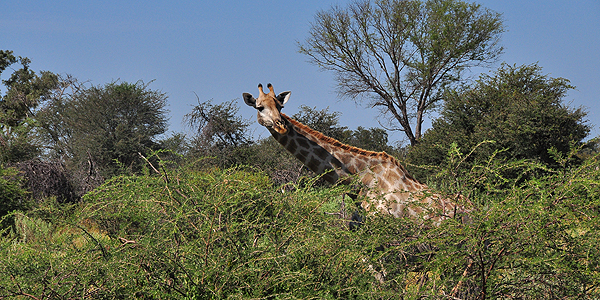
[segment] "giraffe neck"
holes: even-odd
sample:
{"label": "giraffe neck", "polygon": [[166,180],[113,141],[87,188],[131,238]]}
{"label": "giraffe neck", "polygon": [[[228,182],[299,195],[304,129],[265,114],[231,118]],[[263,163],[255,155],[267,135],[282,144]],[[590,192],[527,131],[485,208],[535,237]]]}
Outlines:
{"label": "giraffe neck", "polygon": [[366,210],[373,206],[376,210],[391,214],[397,217],[423,215],[425,210],[420,205],[410,206],[410,202],[419,202],[426,207],[438,209],[442,214],[426,214],[424,218],[433,218],[435,224],[448,217],[454,217],[454,213],[463,209],[447,199],[443,199],[438,195],[423,197],[421,193],[429,188],[415,180],[397,160],[384,152],[373,152],[347,145],[314,130],[282,113],[281,115],[288,128],[288,134],[282,135],[273,130],[269,130],[274,138],[306,166],[317,174],[323,174],[323,178],[329,182],[334,183],[352,174],[357,174],[363,184],[370,188],[365,195],[371,200],[364,200],[361,205]]}
{"label": "giraffe neck", "polygon": [[374,180],[379,180],[378,187],[386,192],[400,189],[412,191],[423,189],[427,187],[421,184],[409,175],[407,171],[392,157],[383,152],[374,152],[347,145],[310,128],[282,113],[281,115],[290,130],[288,134],[281,135],[271,129],[271,133],[277,141],[305,165],[315,173],[320,174],[327,172],[323,177],[328,181],[333,183],[340,179],[352,174],[359,174],[363,183],[371,187],[375,186]]}
{"label": "giraffe neck", "polygon": [[301,126],[307,127],[282,113],[281,115],[285,121],[288,128],[288,134],[282,135],[273,130],[269,130],[273,137],[289,152],[293,155],[312,171],[318,174],[324,174],[323,178],[330,183],[334,183],[341,177],[351,174],[344,163],[334,154],[335,146],[324,143],[319,143],[319,139],[315,136],[307,134],[301,130]]}

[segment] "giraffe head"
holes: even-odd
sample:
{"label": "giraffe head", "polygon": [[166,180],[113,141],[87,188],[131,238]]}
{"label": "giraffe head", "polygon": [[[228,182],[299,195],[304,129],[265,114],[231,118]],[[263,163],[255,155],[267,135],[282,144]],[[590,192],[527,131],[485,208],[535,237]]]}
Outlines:
{"label": "giraffe head", "polygon": [[258,100],[248,93],[243,93],[243,98],[246,104],[257,109],[258,113],[257,115],[258,123],[266,127],[270,130],[273,130],[282,135],[287,134],[288,130],[287,126],[280,112],[284,105],[289,99],[291,92],[289,91],[283,92],[278,95],[275,94],[273,87],[270,83],[266,86],[270,89],[268,94],[264,94],[262,84],[258,84],[259,94]]}

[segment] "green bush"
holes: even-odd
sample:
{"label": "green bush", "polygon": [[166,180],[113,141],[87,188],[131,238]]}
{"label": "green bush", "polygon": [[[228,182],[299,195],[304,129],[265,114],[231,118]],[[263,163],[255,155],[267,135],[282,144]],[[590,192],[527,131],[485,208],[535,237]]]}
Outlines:
{"label": "green bush", "polygon": [[[314,187],[315,179],[304,179],[290,192],[273,185],[269,177],[250,167],[197,171],[186,167],[166,172],[158,166],[160,175],[116,176],[85,196],[79,205],[67,207],[50,203],[24,213],[13,213],[17,225],[0,239],[0,293],[3,297],[70,298],[297,299],[302,298],[349,299],[477,299],[535,298],[590,299],[600,297],[600,233],[600,158],[597,154],[576,167],[569,166],[570,156],[557,156],[558,164],[563,166],[542,176],[524,180],[506,179],[500,176],[502,168],[536,168],[536,165],[514,162],[496,163],[493,159],[466,172],[457,172],[464,155],[450,148],[448,163],[438,174],[446,184],[439,187],[452,191],[458,186],[474,205],[470,224],[451,219],[434,228],[409,219],[397,219],[381,214],[367,215],[363,225],[354,230],[348,230],[347,221],[338,217],[343,195],[350,187]],[[344,206],[350,213],[356,208],[350,203]]]}
{"label": "green bush", "polygon": [[27,203],[25,198],[26,192],[21,185],[23,178],[15,168],[7,168],[0,164],[0,218],[4,216],[11,211],[25,208]]}
{"label": "green bush", "polygon": [[[344,192],[340,188],[317,190],[305,189],[285,194],[273,187],[268,178],[253,170],[230,169],[225,171],[172,173],[162,176],[117,176],[84,197],[83,203],[68,217],[42,219],[32,217],[29,228],[18,231],[4,240],[0,276],[5,294],[14,296],[28,294],[38,297],[99,297],[190,298],[261,297],[277,295],[284,297],[313,294],[337,299],[365,292],[355,287],[353,283],[371,280],[370,273],[361,269],[361,252],[350,242],[356,234],[342,229],[340,220],[323,213],[322,206]],[[46,224],[37,227],[41,232],[36,234],[34,224]],[[39,236],[35,240],[23,238],[29,236]]]}

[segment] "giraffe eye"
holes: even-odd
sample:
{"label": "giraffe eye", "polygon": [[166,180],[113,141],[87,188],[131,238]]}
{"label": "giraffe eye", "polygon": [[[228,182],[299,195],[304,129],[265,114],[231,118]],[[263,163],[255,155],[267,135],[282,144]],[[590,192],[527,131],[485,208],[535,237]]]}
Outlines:
{"label": "giraffe eye", "polygon": [[261,112],[264,110],[264,106],[259,106],[261,107],[257,107],[258,111]]}

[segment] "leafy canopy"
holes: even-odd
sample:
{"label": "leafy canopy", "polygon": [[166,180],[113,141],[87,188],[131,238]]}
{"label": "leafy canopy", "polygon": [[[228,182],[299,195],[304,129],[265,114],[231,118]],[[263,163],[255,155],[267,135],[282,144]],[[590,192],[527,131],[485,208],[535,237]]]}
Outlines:
{"label": "leafy canopy", "polygon": [[42,71],[39,75],[29,68],[30,60],[25,57],[15,57],[12,51],[0,50],[0,74],[8,68],[17,63],[22,66],[17,69],[6,79],[1,82],[6,89],[5,95],[0,94],[0,162],[14,162],[23,161],[34,157],[40,153],[40,143],[35,140],[35,130],[37,126],[35,119],[37,108],[48,99],[52,92],[58,85],[58,76],[48,71]]}
{"label": "leafy canopy", "polygon": [[555,160],[548,150],[552,148],[559,153],[567,153],[574,146],[580,145],[591,129],[585,120],[586,112],[581,108],[570,108],[564,101],[568,91],[573,88],[566,79],[550,77],[542,73],[542,68],[535,64],[519,66],[504,65],[491,75],[485,74],[473,85],[450,91],[446,94],[446,104],[441,112],[441,117],[433,122],[433,128],[426,132],[420,144],[413,148],[409,155],[411,162],[418,165],[439,165],[443,163],[446,149],[454,142],[459,149],[471,149],[483,141],[490,140],[496,143],[486,143],[479,147],[471,160],[485,160],[497,150],[508,149],[498,154],[505,159],[525,159],[538,161],[550,166],[555,165]]}
{"label": "leafy canopy", "polygon": [[139,172],[143,166],[138,153],[145,154],[152,150],[156,150],[159,145],[155,138],[167,131],[166,103],[167,97],[163,92],[149,89],[148,84],[139,81],[135,83],[121,82],[113,82],[103,86],[79,87],[74,93],[63,98],[56,99],[45,109],[43,123],[46,124],[47,136],[56,145],[54,150],[71,158],[73,164],[82,166],[92,164],[101,168],[100,172],[109,177],[117,173],[123,167],[134,172]]}

